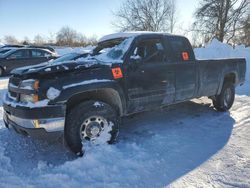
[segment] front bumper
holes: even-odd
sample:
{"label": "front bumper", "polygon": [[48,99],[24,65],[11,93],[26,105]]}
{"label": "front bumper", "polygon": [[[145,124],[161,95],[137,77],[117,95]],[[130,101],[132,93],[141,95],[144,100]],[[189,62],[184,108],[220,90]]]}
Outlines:
{"label": "front bumper", "polygon": [[[55,131],[57,130],[51,132],[47,132],[45,128],[28,128],[25,126],[21,126],[17,123],[21,123],[19,121],[15,122],[9,119],[8,114],[7,116],[5,112],[4,114],[4,122],[7,128],[12,128],[19,134],[21,134],[25,136],[29,136],[34,138],[41,139],[53,140],[59,138],[62,134],[63,136],[63,131],[59,130]],[[20,119],[22,123],[24,121]],[[32,120],[31,119],[29,123],[31,123]]]}
{"label": "front bumper", "polygon": [[7,96],[3,102],[4,112],[4,120],[6,127],[13,127],[16,132],[29,136],[38,138],[42,138],[46,135],[52,135],[62,133],[64,129],[65,119],[66,105],[49,105],[38,107],[33,108],[22,106],[18,106],[18,104],[12,105],[11,100]]}

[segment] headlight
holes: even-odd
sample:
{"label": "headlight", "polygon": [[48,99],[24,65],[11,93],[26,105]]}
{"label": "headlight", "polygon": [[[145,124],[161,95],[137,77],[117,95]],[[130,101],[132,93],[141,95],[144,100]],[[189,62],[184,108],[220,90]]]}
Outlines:
{"label": "headlight", "polygon": [[33,103],[38,101],[39,100],[38,95],[33,94],[29,95],[24,94],[20,94],[20,101],[25,102],[32,102]]}
{"label": "headlight", "polygon": [[28,80],[23,80],[21,83],[19,87],[20,89],[33,90],[37,90],[39,87],[39,81],[37,80],[30,79]]}

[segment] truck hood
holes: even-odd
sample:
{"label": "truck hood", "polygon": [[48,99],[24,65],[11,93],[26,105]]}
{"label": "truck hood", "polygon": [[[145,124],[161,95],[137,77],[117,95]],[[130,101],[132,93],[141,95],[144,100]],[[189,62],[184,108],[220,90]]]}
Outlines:
{"label": "truck hood", "polygon": [[48,74],[63,72],[67,72],[75,70],[80,70],[95,67],[102,64],[103,66],[103,63],[98,61],[92,60],[94,61],[85,61],[87,62],[81,61],[82,62],[74,61],[68,61],[64,62],[56,63],[47,62],[43,63],[33,66],[28,66],[20,68],[14,69],[11,73],[15,75],[19,75],[26,76],[30,75],[35,74],[43,75]]}

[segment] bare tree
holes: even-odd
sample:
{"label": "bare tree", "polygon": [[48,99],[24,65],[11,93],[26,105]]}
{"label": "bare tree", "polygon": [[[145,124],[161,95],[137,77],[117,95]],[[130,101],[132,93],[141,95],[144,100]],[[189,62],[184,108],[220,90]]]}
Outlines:
{"label": "bare tree", "polygon": [[242,43],[246,45],[246,46],[250,46],[250,13],[247,18],[245,18],[247,19],[243,21],[243,25],[242,32],[238,35],[242,37],[240,39],[241,43]]}
{"label": "bare tree", "polygon": [[33,40],[35,44],[41,45],[45,43],[46,43],[46,41],[41,35],[37,34],[34,38]]}
{"label": "bare tree", "polygon": [[175,15],[176,11],[175,0],[128,0],[123,3],[118,11],[114,13],[116,20],[112,23],[115,27],[122,31],[132,31],[130,30],[139,31],[173,31],[176,19]]}
{"label": "bare tree", "polygon": [[30,40],[26,35],[22,41],[22,44],[25,45],[26,45],[30,44]]}
{"label": "bare tree", "polygon": [[56,40],[57,45],[77,46],[84,46],[96,44],[96,38],[88,38],[82,34],[66,26],[66,27],[61,28],[59,32],[57,33]]}
{"label": "bare tree", "polygon": [[78,36],[77,37],[77,32],[69,27],[67,26],[63,27],[62,27],[57,34],[56,39],[56,43],[59,45],[67,45],[71,46],[76,40]]}
{"label": "bare tree", "polygon": [[6,44],[18,44],[19,43],[17,39],[13,36],[9,35],[8,35],[4,37],[4,40]]}
{"label": "bare tree", "polygon": [[176,0],[170,0],[170,9],[169,16],[170,32],[173,33],[174,33],[174,29],[177,21],[176,6]]}
{"label": "bare tree", "polygon": [[52,32],[49,32],[49,36],[47,38],[48,43],[53,44],[55,43],[55,38],[56,34]]}
{"label": "bare tree", "polygon": [[216,37],[219,41],[223,42],[225,39],[227,43],[233,38],[234,38],[237,31],[239,27],[240,21],[245,17],[246,13],[249,8],[249,0],[202,0],[200,5],[195,14],[196,20],[193,25],[195,30],[199,32],[203,35],[205,35],[210,38]]}
{"label": "bare tree", "polygon": [[87,40],[86,45],[90,45],[93,46],[97,44],[98,43],[97,38],[98,37],[94,35],[92,36],[87,38]]}

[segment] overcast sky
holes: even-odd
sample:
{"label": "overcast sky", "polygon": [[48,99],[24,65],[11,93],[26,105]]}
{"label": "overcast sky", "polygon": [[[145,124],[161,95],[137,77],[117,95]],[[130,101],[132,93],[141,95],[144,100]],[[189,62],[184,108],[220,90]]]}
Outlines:
{"label": "overcast sky", "polygon": [[[114,20],[112,12],[118,9],[123,0],[50,0],[0,0],[0,39],[3,39],[5,35],[13,35],[21,41],[25,36],[32,40],[37,33],[43,36],[48,36],[52,33],[56,33],[62,26],[69,26],[87,36],[97,36],[98,38],[102,36],[117,31],[110,23]],[[194,11],[198,4],[199,0],[177,0],[177,13],[179,20],[177,26],[176,34],[184,34],[182,30],[188,29],[189,26],[192,22],[192,18]]]}

